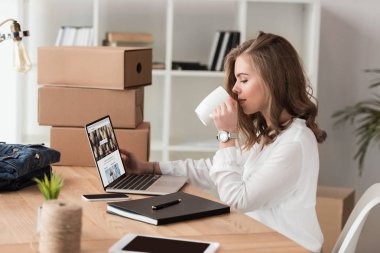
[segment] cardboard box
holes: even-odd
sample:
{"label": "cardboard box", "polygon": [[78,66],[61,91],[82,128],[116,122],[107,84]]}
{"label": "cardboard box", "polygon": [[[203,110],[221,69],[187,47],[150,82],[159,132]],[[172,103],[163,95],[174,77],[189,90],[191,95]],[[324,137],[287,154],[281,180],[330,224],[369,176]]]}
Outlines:
{"label": "cardboard box", "polygon": [[152,48],[126,47],[92,47],[66,46],[64,47],[42,47],[38,48],[38,83],[46,85],[54,85],[76,87],[115,89],[121,90],[132,87],[148,85],[152,83]]}
{"label": "cardboard box", "polygon": [[[55,163],[54,165],[72,166],[96,166],[86,134],[85,128],[61,127],[51,127],[50,134],[50,146],[55,149],[61,152],[61,158],[59,163]],[[134,153],[138,159],[145,161],[149,161],[150,141],[150,122],[143,122],[135,129],[114,129],[119,147],[130,151]]]}
{"label": "cardboard box", "polygon": [[319,185],[317,189],[317,201],[316,208],[319,221],[324,237],[323,252],[331,252],[335,244],[337,239],[341,232],[350,214],[354,207],[355,203],[355,193],[353,189],[347,188],[332,187],[328,186],[323,186]]}
{"label": "cardboard box", "polygon": [[38,121],[40,125],[78,127],[82,127],[86,124],[91,122],[106,115],[110,115],[114,128],[134,128],[140,124],[143,120],[144,102],[144,86],[136,89],[123,90],[88,89],[84,88],[71,88],[47,86],[40,86],[38,94]]}

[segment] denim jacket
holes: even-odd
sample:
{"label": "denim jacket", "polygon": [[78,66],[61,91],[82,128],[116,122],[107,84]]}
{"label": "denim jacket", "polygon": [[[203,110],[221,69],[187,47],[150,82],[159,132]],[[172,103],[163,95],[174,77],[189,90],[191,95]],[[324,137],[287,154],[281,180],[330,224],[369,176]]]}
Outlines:
{"label": "denim jacket", "polygon": [[50,148],[44,146],[44,144],[32,144],[28,145],[18,144],[8,144],[0,143],[0,181],[4,181],[15,180],[28,174],[40,169],[48,167],[53,163],[60,161],[60,152]]}

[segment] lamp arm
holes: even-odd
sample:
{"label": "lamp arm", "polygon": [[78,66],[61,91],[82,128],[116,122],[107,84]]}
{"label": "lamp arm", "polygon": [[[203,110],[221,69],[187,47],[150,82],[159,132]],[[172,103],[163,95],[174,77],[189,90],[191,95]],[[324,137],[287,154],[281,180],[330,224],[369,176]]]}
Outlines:
{"label": "lamp arm", "polygon": [[13,22],[17,21],[15,20],[10,18],[8,19],[7,19],[3,21],[0,23],[0,27],[6,23],[12,21]]}
{"label": "lamp arm", "polygon": [[12,33],[0,33],[0,43],[4,41],[5,40],[12,39],[14,43],[14,67],[17,71],[22,72],[26,72],[30,70],[32,65],[22,42],[23,37],[25,37],[29,36],[29,31],[22,31],[21,28],[20,24],[15,20],[11,18],[10,18],[0,22],[0,27],[4,25],[4,24],[8,22],[12,22],[9,27],[11,32]]}
{"label": "lamp arm", "polygon": [[1,34],[0,32],[0,43],[7,39],[7,38],[6,34]]}
{"label": "lamp arm", "polygon": [[4,34],[0,33],[0,43],[4,41],[4,40],[11,39],[16,40],[18,41],[22,39],[22,37],[26,37],[29,36],[29,31],[21,31],[21,28],[19,23],[15,20],[11,18],[5,20],[0,23],[0,27],[6,23],[8,22],[12,22],[11,27],[11,33],[7,34]]}
{"label": "lamp arm", "polygon": [[[10,39],[11,37],[11,35],[9,34],[4,34],[0,33],[0,43],[7,39]],[[4,25],[5,23],[10,22],[15,22],[16,20],[10,18],[8,19],[7,19],[3,21],[0,23],[0,27]]]}

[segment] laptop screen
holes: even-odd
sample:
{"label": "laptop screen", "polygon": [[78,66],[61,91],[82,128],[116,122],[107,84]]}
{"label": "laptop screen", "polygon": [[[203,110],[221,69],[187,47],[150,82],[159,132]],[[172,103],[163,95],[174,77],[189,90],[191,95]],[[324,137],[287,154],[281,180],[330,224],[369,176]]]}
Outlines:
{"label": "laptop screen", "polygon": [[125,174],[125,172],[115,135],[113,129],[111,121],[109,115],[96,121],[86,125],[86,130],[88,138],[95,161],[102,181],[103,187],[106,187],[115,180],[121,176]]}

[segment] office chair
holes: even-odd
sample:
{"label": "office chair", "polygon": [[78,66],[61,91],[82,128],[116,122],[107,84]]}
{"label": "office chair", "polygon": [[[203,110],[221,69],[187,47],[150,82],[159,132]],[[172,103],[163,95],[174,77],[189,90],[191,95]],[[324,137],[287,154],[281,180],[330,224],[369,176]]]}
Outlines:
{"label": "office chair", "polygon": [[376,183],[369,187],[361,197],[355,206],[346,223],[331,253],[354,253],[356,249],[357,243],[363,227],[370,211],[371,211],[373,207],[380,203],[380,183]]}

